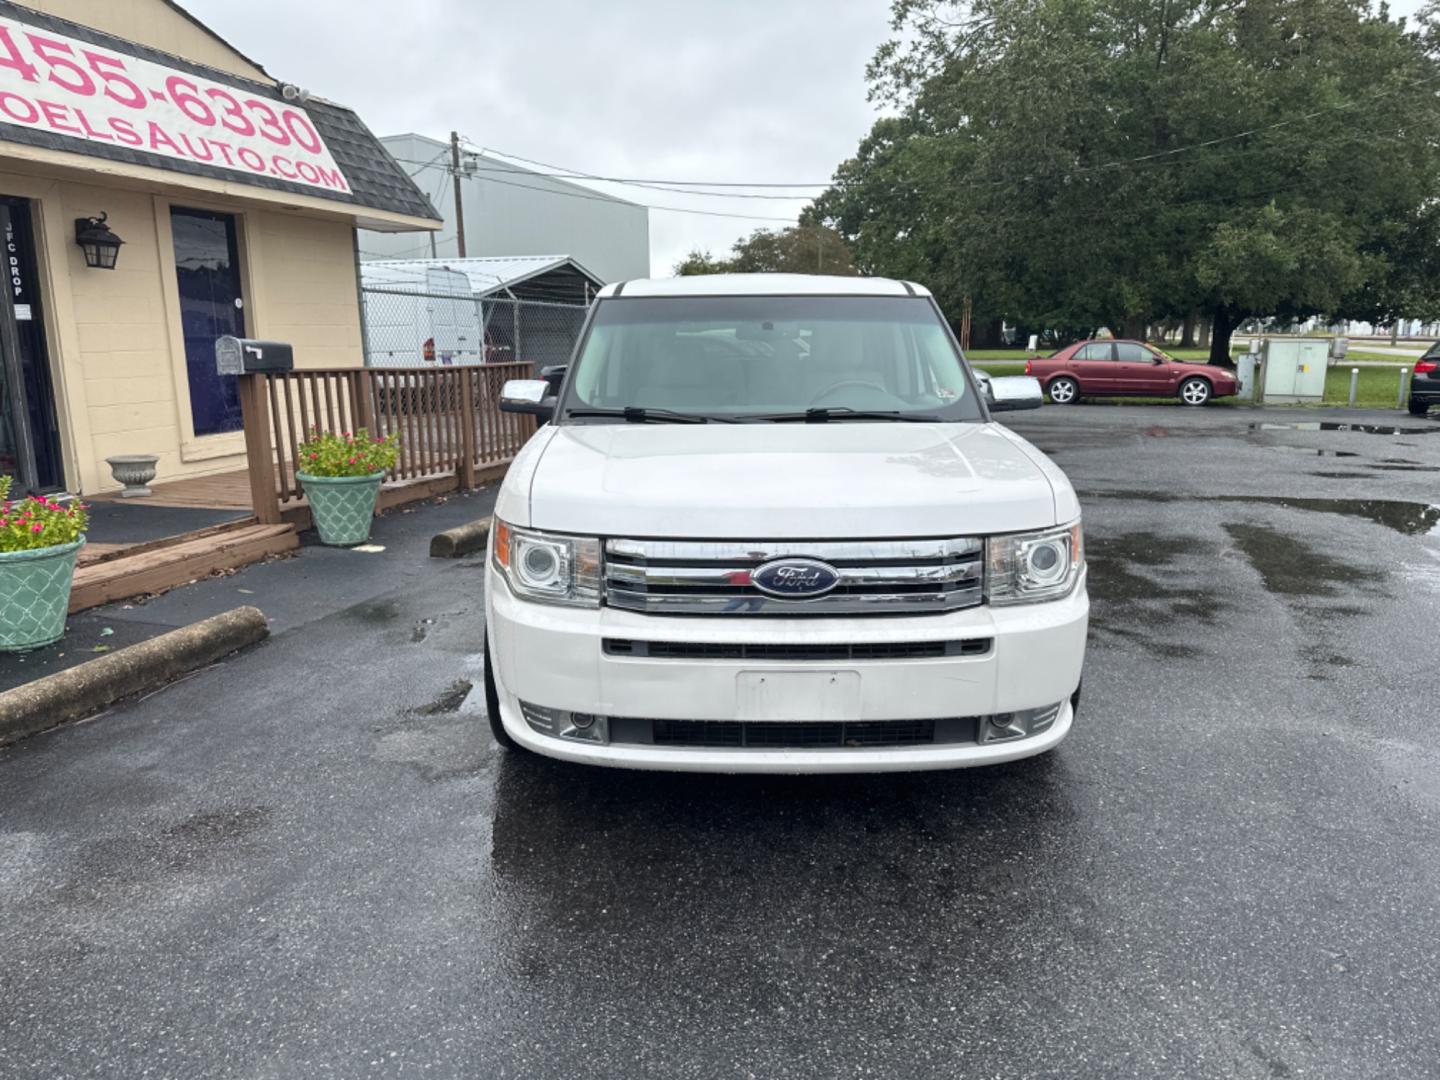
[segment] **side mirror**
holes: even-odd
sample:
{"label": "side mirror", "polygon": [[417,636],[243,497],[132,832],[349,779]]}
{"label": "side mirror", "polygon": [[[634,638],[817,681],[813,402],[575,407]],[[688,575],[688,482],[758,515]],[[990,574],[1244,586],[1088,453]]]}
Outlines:
{"label": "side mirror", "polygon": [[992,377],[989,381],[988,405],[991,412],[1015,411],[1041,408],[1043,402],[1043,391],[1038,379],[1028,376],[1010,376],[1008,377]]}
{"label": "side mirror", "polygon": [[504,383],[500,394],[499,407],[502,412],[528,414],[538,416],[545,420],[552,419],[557,399],[550,393],[549,384],[544,380],[527,380],[509,380]]}
{"label": "side mirror", "polygon": [[558,397],[562,387],[564,379],[568,370],[568,365],[550,365],[541,368],[540,373],[541,378],[549,387],[549,396]]}

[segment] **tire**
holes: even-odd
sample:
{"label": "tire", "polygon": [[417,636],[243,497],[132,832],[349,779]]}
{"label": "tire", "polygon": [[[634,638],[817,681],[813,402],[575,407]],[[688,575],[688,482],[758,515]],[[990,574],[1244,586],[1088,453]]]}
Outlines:
{"label": "tire", "polygon": [[1080,390],[1077,380],[1067,376],[1060,376],[1051,380],[1047,387],[1047,393],[1052,403],[1062,405],[1075,403],[1078,399]]}
{"label": "tire", "polygon": [[497,688],[493,677],[491,656],[488,646],[488,631],[482,639],[485,659],[484,668],[484,692],[487,715],[492,735],[498,745],[510,751],[519,751],[524,750],[505,729],[501,720]]}
{"label": "tire", "polygon": [[1182,382],[1179,388],[1179,398],[1182,403],[1189,406],[1202,406],[1208,403],[1213,393],[1210,383],[1203,378],[1193,377]]}
{"label": "tire", "polygon": [[1412,398],[1408,403],[1408,409],[1411,415],[1423,416],[1428,413],[1429,407],[1427,403],[1417,401]]}

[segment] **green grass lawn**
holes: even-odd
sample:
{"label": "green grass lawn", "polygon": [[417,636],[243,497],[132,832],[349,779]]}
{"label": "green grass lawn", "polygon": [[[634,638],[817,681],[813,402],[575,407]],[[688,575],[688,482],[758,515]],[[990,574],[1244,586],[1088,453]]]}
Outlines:
{"label": "green grass lawn", "polygon": [[[1382,408],[1396,408],[1399,383],[1399,367],[1408,365],[1397,363],[1390,367],[1360,367],[1357,390],[1357,407]],[[973,350],[967,355],[976,366],[995,376],[1024,375],[1025,350]],[[1327,375],[1324,405],[1348,405],[1350,367],[1343,364],[1330,369]],[[1192,360],[1191,353],[1199,354],[1196,359],[1204,359],[1204,350],[1166,350],[1177,359]],[[1174,398],[1118,398],[1109,400],[1142,403],[1171,402]],[[1234,399],[1218,399],[1217,404],[1226,404]]]}

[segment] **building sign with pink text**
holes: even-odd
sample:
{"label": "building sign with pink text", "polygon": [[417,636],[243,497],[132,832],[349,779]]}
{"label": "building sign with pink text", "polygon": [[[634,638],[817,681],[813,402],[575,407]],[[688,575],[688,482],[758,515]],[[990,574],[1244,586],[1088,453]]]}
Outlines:
{"label": "building sign with pink text", "polygon": [[16,125],[94,143],[103,143],[253,176],[261,176],[336,193],[349,193],[351,188],[303,108],[87,42],[33,27],[9,18],[0,18],[0,125]]}

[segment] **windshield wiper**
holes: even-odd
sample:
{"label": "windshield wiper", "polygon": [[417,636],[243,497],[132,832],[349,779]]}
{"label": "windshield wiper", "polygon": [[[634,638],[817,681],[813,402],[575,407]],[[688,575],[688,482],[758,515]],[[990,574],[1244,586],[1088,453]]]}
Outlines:
{"label": "windshield wiper", "polygon": [[943,418],[931,415],[902,413],[898,411],[858,410],[848,407],[810,408],[802,412],[778,413],[749,416],[745,418],[754,421],[819,423],[834,420],[876,420],[935,423],[944,422]]}
{"label": "windshield wiper", "polygon": [[604,408],[573,408],[566,411],[566,417],[610,417],[622,419],[629,423],[703,423],[712,422],[735,423],[734,419],[729,417],[679,412],[661,408],[649,408],[629,406],[622,409]]}

